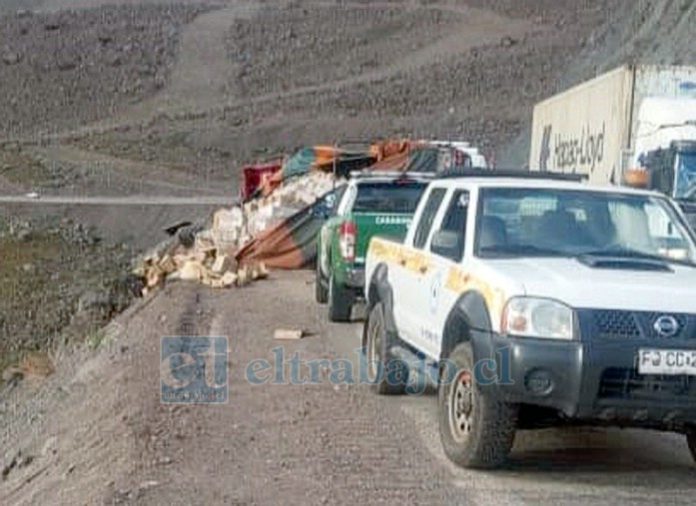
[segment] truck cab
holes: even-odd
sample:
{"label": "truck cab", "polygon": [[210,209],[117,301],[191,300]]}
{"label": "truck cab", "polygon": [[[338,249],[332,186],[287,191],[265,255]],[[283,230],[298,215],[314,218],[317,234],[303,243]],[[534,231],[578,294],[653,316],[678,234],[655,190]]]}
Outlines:
{"label": "truck cab", "polygon": [[692,228],[696,231],[696,140],[673,141],[665,148],[659,148],[646,152],[640,157],[639,164],[644,168],[648,180],[646,186],[670,196],[678,202],[688,219]]}
{"label": "truck cab", "polygon": [[617,187],[597,187],[549,178],[487,176],[435,179],[424,194],[404,242],[373,237],[367,254],[365,295],[368,313],[362,337],[370,379],[379,394],[408,392],[409,378],[419,376],[404,364],[420,364],[437,384],[441,441],[448,456],[461,466],[491,468],[502,464],[513,443],[516,428],[535,428],[572,423],[640,427],[685,433],[692,453],[696,453],[696,239],[676,205],[660,193]]}
{"label": "truck cab", "polygon": [[639,110],[635,144],[629,170],[636,169],[645,171],[646,179],[642,183],[648,188],[662,192],[678,201],[693,226],[696,226],[696,98],[679,98],[647,97],[643,101]]}

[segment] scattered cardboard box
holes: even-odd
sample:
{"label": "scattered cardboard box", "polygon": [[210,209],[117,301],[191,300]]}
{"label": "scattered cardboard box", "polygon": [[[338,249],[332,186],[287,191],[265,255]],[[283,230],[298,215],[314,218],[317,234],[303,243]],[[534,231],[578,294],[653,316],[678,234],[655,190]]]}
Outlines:
{"label": "scattered cardboard box", "polygon": [[276,329],[274,333],[274,339],[281,340],[298,340],[303,338],[305,334],[303,330],[299,329]]}

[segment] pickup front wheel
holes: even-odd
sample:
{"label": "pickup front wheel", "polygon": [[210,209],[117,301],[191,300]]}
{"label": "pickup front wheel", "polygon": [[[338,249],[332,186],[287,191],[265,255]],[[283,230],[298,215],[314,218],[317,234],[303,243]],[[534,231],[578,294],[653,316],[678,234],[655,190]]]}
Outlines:
{"label": "pickup front wheel", "polygon": [[515,406],[495,400],[490,394],[482,392],[475,379],[473,351],[469,343],[464,343],[457,346],[450,355],[442,369],[438,395],[439,399],[439,429],[442,443],[446,454],[455,463],[463,467],[489,469],[498,467],[504,463],[513,445],[517,418],[517,410]]}

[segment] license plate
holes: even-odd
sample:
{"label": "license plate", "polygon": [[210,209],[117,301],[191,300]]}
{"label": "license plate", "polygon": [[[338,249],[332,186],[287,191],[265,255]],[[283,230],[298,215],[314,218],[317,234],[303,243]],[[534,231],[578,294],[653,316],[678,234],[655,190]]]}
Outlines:
{"label": "license plate", "polygon": [[638,374],[683,375],[696,376],[696,350],[688,350],[640,349],[638,359]]}

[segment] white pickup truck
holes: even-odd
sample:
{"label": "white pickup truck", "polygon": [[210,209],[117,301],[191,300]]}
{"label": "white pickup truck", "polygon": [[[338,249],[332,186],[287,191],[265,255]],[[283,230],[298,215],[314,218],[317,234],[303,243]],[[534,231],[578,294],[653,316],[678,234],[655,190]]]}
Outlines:
{"label": "white pickup truck", "polygon": [[412,361],[433,373],[438,390],[440,435],[446,453],[453,462],[466,467],[493,468],[503,464],[512,446],[516,429],[568,424],[607,425],[650,428],[685,433],[692,454],[696,458],[696,240],[681,211],[670,199],[653,192],[607,187],[597,188],[551,176],[502,177],[489,173],[433,180],[423,195],[404,242],[373,237],[367,253],[365,294],[368,313],[362,338],[370,379],[379,394],[403,393],[414,374]]}

